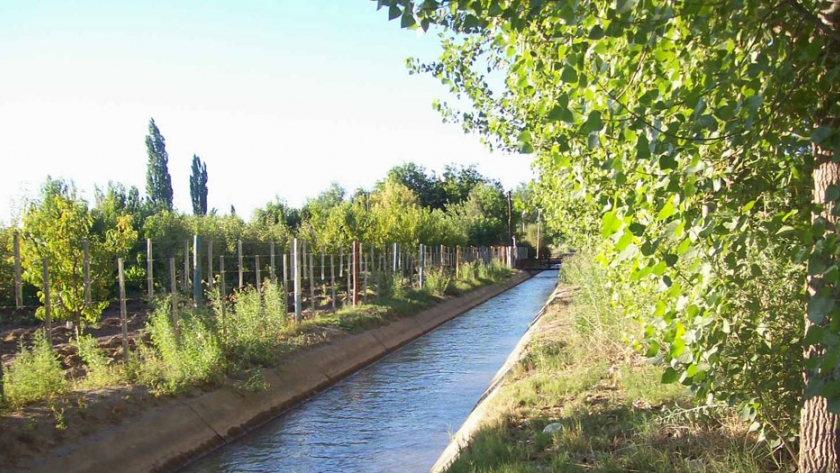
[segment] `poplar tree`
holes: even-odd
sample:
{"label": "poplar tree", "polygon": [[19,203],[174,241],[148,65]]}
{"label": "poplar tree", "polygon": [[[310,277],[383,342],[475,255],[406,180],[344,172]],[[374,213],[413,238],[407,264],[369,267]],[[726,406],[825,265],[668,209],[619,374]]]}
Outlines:
{"label": "poplar tree", "polygon": [[[600,261],[611,269],[613,287],[650,288],[650,298],[624,307],[646,325],[640,348],[663,366],[662,382],[689,385],[700,399],[737,405],[761,435],[783,443],[804,472],[840,472],[840,150],[840,0],[723,0],[719,1],[623,0],[550,1],[542,0],[378,0],[404,28],[441,28],[443,52],[433,63],[410,62],[413,71],[435,75],[467,104],[436,104],[445,118],[481,135],[487,144],[503,150],[533,155],[541,177],[538,188],[551,225],[598,226]],[[792,281],[796,293],[761,292],[771,275],[781,286]],[[799,455],[790,441],[799,430]]]}
{"label": "poplar tree", "polygon": [[146,189],[147,197],[155,210],[173,210],[173,192],[171,182],[171,178],[168,169],[168,154],[165,147],[165,140],[152,118],[149,122],[149,132],[145,140],[148,156]]}
{"label": "poplar tree", "polygon": [[208,191],[207,184],[208,178],[206,164],[195,154],[192,161],[192,170],[190,178],[190,193],[193,210],[194,215],[207,215],[207,199]]}

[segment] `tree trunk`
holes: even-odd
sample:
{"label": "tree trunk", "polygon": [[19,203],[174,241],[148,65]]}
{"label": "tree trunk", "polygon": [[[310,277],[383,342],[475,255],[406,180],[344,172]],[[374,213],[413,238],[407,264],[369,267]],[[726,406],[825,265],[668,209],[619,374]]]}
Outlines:
{"label": "tree trunk", "polygon": [[[800,434],[799,469],[800,473],[840,473],[840,417],[829,412],[826,398],[817,396],[805,400],[801,411]],[[813,200],[815,204],[823,204],[821,213],[813,215],[814,220],[823,220],[826,224],[826,231],[838,233],[838,217],[834,215],[835,202],[826,201],[826,192],[830,185],[840,183],[840,163],[832,162],[833,150],[814,144],[813,149],[815,168],[813,172]],[[828,125],[836,128],[840,123],[837,109],[838,97],[830,94],[826,97],[821,97],[818,104],[817,125]],[[835,32],[840,32],[840,0],[833,0],[830,8],[823,12],[821,19]],[[823,63],[828,71],[837,64],[837,58],[840,42],[829,40],[825,53],[827,61]],[[821,275],[809,275],[807,281],[808,296],[813,297],[823,289],[825,283]],[[805,384],[815,376],[823,376],[827,382],[837,379],[836,369],[826,372],[805,372]],[[824,352],[824,347],[818,346],[806,347],[805,358],[820,357]],[[837,259],[832,255],[826,255],[822,257],[828,265],[835,263]],[[806,332],[813,325],[806,315],[805,322]],[[829,324],[828,317],[824,323]]]}
{"label": "tree trunk", "polygon": [[[799,471],[803,473],[840,473],[838,449],[839,431],[838,417],[827,410],[827,399],[817,396],[804,401],[801,412],[800,427]],[[814,151],[817,161],[813,176],[813,194],[814,202],[825,206],[821,213],[814,215],[814,220],[821,219],[826,221],[826,227],[836,232],[838,218],[832,214],[834,202],[826,202],[826,191],[830,185],[840,182],[840,163],[833,163],[826,151],[815,145]],[[825,284],[821,275],[809,276],[807,281],[809,298],[817,295]],[[805,358],[820,357],[824,351],[820,346],[806,347]],[[805,372],[805,384],[815,376],[822,376],[818,373]],[[805,322],[806,333],[812,324],[806,315]]]}

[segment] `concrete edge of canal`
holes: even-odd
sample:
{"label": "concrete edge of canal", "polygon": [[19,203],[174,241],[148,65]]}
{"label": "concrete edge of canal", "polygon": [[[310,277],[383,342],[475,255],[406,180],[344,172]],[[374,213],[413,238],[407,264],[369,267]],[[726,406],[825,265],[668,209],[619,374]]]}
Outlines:
{"label": "concrete edge of canal", "polygon": [[28,463],[22,471],[103,472],[120,471],[125,472],[172,471],[268,422],[282,413],[362,368],[461,314],[532,277],[536,272],[519,271],[506,282],[480,288],[462,296],[447,300],[418,314],[360,334],[343,337],[326,345],[296,353],[277,368],[262,370],[269,388],[259,393],[244,395],[226,387],[193,398],[176,400],[163,406],[153,408],[132,422],[114,427],[109,426],[83,438],[63,445]]}
{"label": "concrete edge of canal", "polygon": [[452,438],[449,443],[431,469],[429,473],[444,473],[458,458],[461,451],[469,447],[472,440],[479,430],[485,423],[491,401],[498,393],[505,380],[513,369],[528,353],[528,349],[534,334],[540,330],[540,324],[542,316],[555,299],[569,297],[574,289],[569,287],[562,287],[557,286],[545,303],[506,360],[494,377],[490,385],[478,401],[470,414]]}

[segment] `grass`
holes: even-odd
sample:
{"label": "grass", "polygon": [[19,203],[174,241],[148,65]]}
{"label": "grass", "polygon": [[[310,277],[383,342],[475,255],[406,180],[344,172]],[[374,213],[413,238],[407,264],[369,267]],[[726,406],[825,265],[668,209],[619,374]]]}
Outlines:
{"label": "grass", "polygon": [[[625,335],[637,328],[613,309],[600,281],[599,269],[580,256],[564,265],[564,283],[581,287],[571,300],[558,300],[550,306],[540,322],[540,329],[523,358],[490,404],[486,420],[471,444],[449,468],[449,472],[532,472],[551,471],[574,472],[766,472],[780,469],[768,447],[757,443],[754,435],[748,433],[748,426],[727,408],[696,406],[682,385],[660,385],[661,368],[648,365],[622,343]],[[551,424],[553,433],[543,433]]]}

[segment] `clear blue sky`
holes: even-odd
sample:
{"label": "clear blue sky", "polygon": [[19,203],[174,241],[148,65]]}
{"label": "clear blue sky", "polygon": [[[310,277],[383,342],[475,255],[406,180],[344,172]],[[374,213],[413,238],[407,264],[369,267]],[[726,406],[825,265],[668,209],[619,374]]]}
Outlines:
{"label": "clear blue sky", "polygon": [[438,36],[401,29],[369,0],[299,0],[231,1],[3,0],[0,4],[0,142],[0,221],[8,222],[22,196],[34,194],[47,175],[73,179],[89,201],[93,201],[93,186],[113,180],[145,189],[146,152],[144,142],[149,117],[154,117],[167,141],[176,208],[190,212],[188,179],[193,152],[207,162],[209,178],[209,205],[226,214],[232,203],[243,216],[277,196],[297,206],[335,180],[350,190],[370,186],[393,166],[410,160],[440,172],[446,163],[478,164],[480,170],[510,188],[531,176],[529,157],[488,153],[475,135],[465,135],[457,125],[445,125],[430,105],[434,98],[447,98],[446,89],[429,76],[408,76],[405,57],[435,58],[439,50]]}

